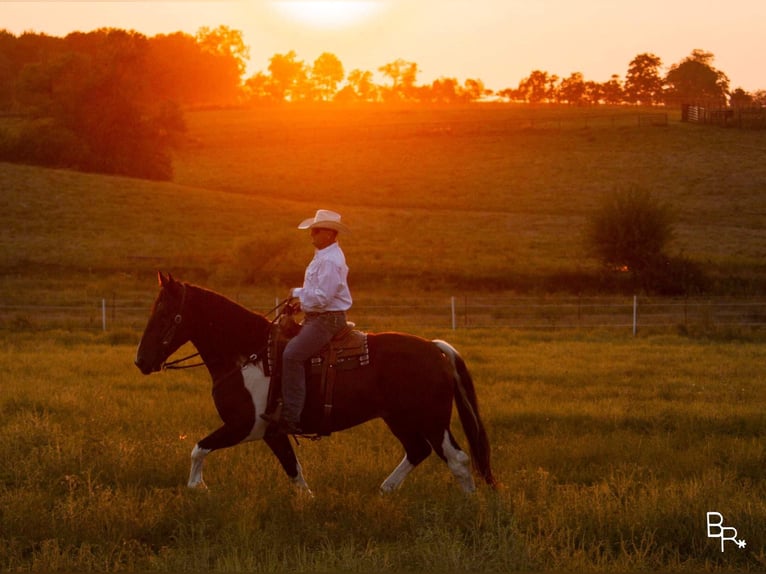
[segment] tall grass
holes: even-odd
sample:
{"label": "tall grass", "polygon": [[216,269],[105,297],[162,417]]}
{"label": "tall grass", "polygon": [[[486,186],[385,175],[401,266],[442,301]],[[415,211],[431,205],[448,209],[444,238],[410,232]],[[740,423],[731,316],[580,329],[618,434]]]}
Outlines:
{"label": "tall grass", "polygon": [[[131,365],[134,347],[98,336],[68,333],[3,335],[0,368],[4,374],[0,405],[0,566],[1,570],[70,571],[417,571],[421,572],[551,570],[612,571],[751,571],[766,568],[766,486],[763,479],[766,394],[761,383],[762,340],[732,342],[664,336],[630,339],[601,334],[529,335],[511,331],[453,333],[476,379],[481,408],[493,446],[493,464],[503,486],[496,492],[481,488],[475,497],[463,496],[444,464],[432,457],[412,473],[399,492],[382,498],[376,488],[402,457],[400,446],[379,421],[312,443],[304,442],[297,451],[316,496],[310,500],[295,494],[265,444],[254,443],[215,453],[206,462],[207,493],[186,490],[185,483],[192,444],[219,425],[204,372],[179,372],[143,377]],[[744,551],[730,546],[721,554],[719,541],[706,538],[705,512],[718,510],[749,544]]]}

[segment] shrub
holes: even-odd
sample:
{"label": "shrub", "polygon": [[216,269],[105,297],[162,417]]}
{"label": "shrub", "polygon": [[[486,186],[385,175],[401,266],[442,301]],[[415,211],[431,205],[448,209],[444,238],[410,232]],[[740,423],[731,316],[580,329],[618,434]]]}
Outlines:
{"label": "shrub", "polygon": [[662,257],[665,246],[673,236],[673,215],[669,207],[655,199],[650,192],[634,188],[627,191],[615,193],[604,200],[602,204],[589,219],[586,234],[586,238],[590,248],[605,266],[612,269],[628,270],[639,273],[655,264]]}
{"label": "shrub", "polygon": [[585,237],[589,247],[608,272],[630,272],[634,289],[666,295],[694,294],[702,292],[706,284],[704,273],[698,265],[683,256],[670,257],[665,252],[666,246],[673,237],[675,216],[670,206],[658,200],[648,191],[634,188],[617,192],[606,198],[589,219]]}

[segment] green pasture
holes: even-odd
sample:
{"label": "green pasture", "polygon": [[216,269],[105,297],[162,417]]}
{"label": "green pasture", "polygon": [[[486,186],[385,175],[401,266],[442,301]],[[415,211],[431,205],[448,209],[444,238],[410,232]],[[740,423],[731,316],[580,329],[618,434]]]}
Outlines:
{"label": "green pasture", "polygon": [[599,288],[587,279],[597,273],[598,264],[584,247],[583,231],[586,220],[606,194],[633,187],[646,188],[670,204],[677,215],[676,237],[669,250],[694,260],[713,278],[711,289],[728,295],[760,293],[766,274],[766,230],[763,226],[766,136],[763,131],[729,130],[680,123],[672,112],[667,126],[641,125],[637,109],[618,109],[599,113],[473,107],[443,110],[298,108],[202,111],[188,113],[189,137],[176,155],[174,183],[159,183],[5,164],[0,165],[0,244],[1,294],[10,300],[49,295],[46,281],[73,280],[71,292],[144,290],[158,267],[216,288],[244,285],[273,295],[300,281],[310,244],[294,227],[320,207],[339,210],[354,232],[342,240],[351,268],[351,283],[358,291],[513,292],[584,292]]}
{"label": "green pasture", "polygon": [[[219,425],[206,375],[202,371],[165,373],[144,377],[130,365],[135,347],[125,338],[56,332],[1,336],[0,365],[3,375],[0,434],[0,564],[2,571],[156,571],[347,572],[676,571],[758,571],[766,567],[766,489],[763,481],[766,392],[762,383],[763,341],[732,342],[657,336],[636,339],[586,335],[524,335],[508,330],[500,332],[457,332],[449,337],[462,351],[476,379],[480,405],[492,444],[494,470],[502,485],[496,492],[481,486],[476,496],[464,496],[444,464],[432,457],[415,470],[397,493],[382,497],[376,489],[403,456],[398,443],[379,421],[314,442],[302,441],[298,453],[315,498],[297,496],[264,444],[252,443],[211,454],[206,463],[207,492],[186,489],[190,451],[196,441]],[[748,544],[740,551],[730,541],[722,554],[719,540],[706,538],[706,512],[719,511]]]}
{"label": "green pasture", "polygon": [[[206,462],[207,492],[191,492],[185,487],[193,443],[219,425],[205,372],[197,370],[142,377],[132,363],[141,327],[86,331],[80,326],[26,320],[23,306],[38,306],[49,311],[113,298],[147,311],[156,291],[157,268],[236,297],[272,301],[300,282],[311,251],[307,236],[294,227],[320,207],[339,210],[354,232],[342,239],[358,304],[424,296],[529,294],[544,297],[598,290],[598,266],[581,241],[584,223],[606,194],[633,187],[648,189],[670,204],[679,218],[671,250],[700,264],[712,280],[710,295],[760,295],[765,284],[766,132],[682,125],[672,111],[665,126],[639,120],[644,110],[625,108],[609,110],[477,106],[445,109],[309,108],[198,111],[187,114],[188,138],[176,153],[171,184],[0,163],[0,571],[245,571],[262,572],[763,571],[766,567],[764,338],[759,331],[693,329],[693,335],[589,331],[456,330],[415,327],[416,335],[448,339],[463,353],[475,379],[501,489],[463,496],[443,463],[432,457],[410,475],[399,492],[383,497],[376,490],[404,454],[379,420],[297,450],[316,498],[297,497],[266,446],[257,442],[214,454]],[[742,550],[706,536],[705,517],[717,510],[748,544]],[[375,322],[397,329],[397,318],[376,317]]]}

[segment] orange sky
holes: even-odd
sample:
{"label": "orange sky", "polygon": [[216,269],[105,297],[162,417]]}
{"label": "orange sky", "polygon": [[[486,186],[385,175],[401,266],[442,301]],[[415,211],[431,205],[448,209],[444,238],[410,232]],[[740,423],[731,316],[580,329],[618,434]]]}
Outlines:
{"label": "orange sky", "polygon": [[86,31],[101,27],[133,29],[150,36],[179,30],[194,34],[199,27],[225,25],[242,31],[251,52],[250,73],[267,68],[270,56],[295,49],[299,59],[309,63],[326,50],[339,56],[347,72],[354,68],[373,71],[399,57],[419,64],[418,83],[428,83],[440,76],[481,79],[492,90],[514,87],[535,68],[564,77],[582,71],[586,80],[607,81],[613,73],[624,78],[630,61],[639,53],[650,52],[659,56],[667,67],[682,60],[698,47],[716,55],[712,65],[728,75],[731,88],[766,89],[766,69],[761,62],[766,50],[766,0],[748,0],[714,5],[696,0],[644,0],[638,3],[619,0],[255,0],[119,2],[46,1],[0,2],[0,25],[16,35],[28,29],[62,37],[73,30]]}

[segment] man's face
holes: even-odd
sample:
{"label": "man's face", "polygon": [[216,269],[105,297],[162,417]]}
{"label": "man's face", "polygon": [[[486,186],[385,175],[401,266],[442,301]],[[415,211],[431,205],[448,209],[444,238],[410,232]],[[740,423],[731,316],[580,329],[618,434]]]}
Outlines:
{"label": "man's face", "polygon": [[337,235],[337,232],[333,230],[322,228],[311,228],[311,235],[312,243],[316,249],[323,249],[334,243]]}

